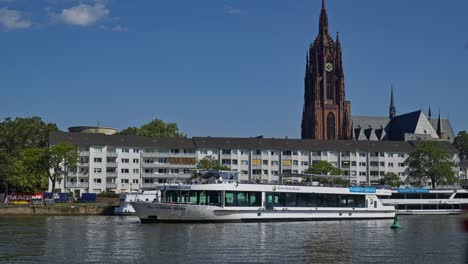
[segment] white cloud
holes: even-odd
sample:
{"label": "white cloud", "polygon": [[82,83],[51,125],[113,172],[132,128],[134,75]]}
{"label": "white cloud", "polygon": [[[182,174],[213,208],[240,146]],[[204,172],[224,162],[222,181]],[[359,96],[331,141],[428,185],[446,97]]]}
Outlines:
{"label": "white cloud", "polygon": [[85,4],[81,4],[77,6],[67,9],[62,10],[60,17],[63,22],[68,24],[82,26],[87,26],[91,25],[95,23],[99,20],[107,16],[110,12],[103,3],[96,3],[94,6]]}
{"label": "white cloud", "polygon": [[241,10],[233,7],[233,6],[225,4],[224,6],[224,10],[225,14],[233,15],[237,15],[241,13]]}
{"label": "white cloud", "polygon": [[123,26],[118,25],[113,27],[112,26],[111,31],[120,32],[127,32],[128,30],[128,28]]}
{"label": "white cloud", "polygon": [[4,29],[9,30],[25,29],[31,27],[32,23],[22,12],[16,10],[12,10],[5,8],[0,8],[0,24]]}

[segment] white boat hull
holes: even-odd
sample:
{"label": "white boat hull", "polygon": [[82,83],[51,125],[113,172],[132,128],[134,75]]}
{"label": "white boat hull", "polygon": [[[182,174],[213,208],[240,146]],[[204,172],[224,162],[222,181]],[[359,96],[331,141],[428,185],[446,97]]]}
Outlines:
{"label": "white boat hull", "polygon": [[253,222],[276,221],[303,221],[326,220],[380,219],[389,219],[395,217],[395,211],[392,206],[380,209],[358,208],[304,208],[296,207],[292,208],[282,207],[276,207],[271,210],[255,207],[225,207],[201,205],[157,203],[133,202],[132,205],[135,209],[137,215],[143,223],[154,222],[158,223],[161,222]]}

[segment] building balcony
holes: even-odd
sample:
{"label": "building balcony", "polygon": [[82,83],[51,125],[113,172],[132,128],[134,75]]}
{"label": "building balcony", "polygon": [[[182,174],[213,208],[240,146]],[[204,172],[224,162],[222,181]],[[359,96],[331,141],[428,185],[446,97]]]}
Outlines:
{"label": "building balcony", "polygon": [[107,162],[106,165],[106,167],[115,168],[117,167],[117,163],[115,162]]}
{"label": "building balcony", "polygon": [[90,152],[88,151],[79,151],[79,156],[89,156],[90,154]]}
{"label": "building balcony", "polygon": [[116,172],[106,172],[106,177],[111,178],[118,177],[118,173]]}
{"label": "building balcony", "polygon": [[160,163],[142,163],[142,167],[145,168],[195,168],[196,166],[196,164],[178,164]]}
{"label": "building balcony", "polygon": [[106,189],[116,189],[117,187],[117,183],[106,183]]}
{"label": "building balcony", "polygon": [[87,188],[89,187],[89,183],[87,182],[65,182],[65,188]]}
{"label": "building balcony", "polygon": [[110,151],[106,152],[106,157],[117,157],[118,155],[118,153],[116,152],[108,152]]}
{"label": "building balcony", "polygon": [[157,183],[143,183],[142,186],[142,188],[147,189],[154,189]]}
{"label": "building balcony", "polygon": [[164,158],[168,157],[187,158],[195,158],[197,157],[196,153],[168,153],[150,152],[144,152],[140,155],[143,157],[150,158]]}
{"label": "building balcony", "polygon": [[172,179],[176,178],[181,179],[188,179],[192,177],[192,174],[162,174],[146,173],[142,173],[142,178],[159,178]]}

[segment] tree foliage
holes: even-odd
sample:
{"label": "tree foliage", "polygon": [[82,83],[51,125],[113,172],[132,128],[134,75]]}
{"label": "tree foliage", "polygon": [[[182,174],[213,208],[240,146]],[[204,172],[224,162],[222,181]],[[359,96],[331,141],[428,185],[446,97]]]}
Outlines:
{"label": "tree foliage", "polygon": [[0,184],[2,189],[9,190],[9,185],[14,187],[17,191],[30,191],[36,189],[31,187],[37,184],[38,188],[42,187],[44,182],[35,168],[25,167],[29,156],[27,150],[36,148],[44,150],[48,148],[48,134],[52,131],[58,131],[57,125],[50,123],[46,123],[39,117],[30,117],[28,118],[7,118],[2,122],[0,122]]}
{"label": "tree foliage", "polygon": [[341,175],[342,173],[342,171],[334,166],[330,162],[324,161],[317,161],[319,162],[313,164],[307,171],[307,173],[311,174],[322,175]]}
{"label": "tree foliage", "polygon": [[221,170],[228,171],[232,170],[230,168],[226,166],[220,165],[219,161],[210,156],[208,156],[204,158],[197,163],[197,169],[204,170],[216,170],[220,171]]}
{"label": "tree foliage", "polygon": [[65,176],[72,171],[76,171],[76,169],[79,157],[77,147],[72,145],[68,143],[63,142],[58,145],[51,146],[46,155],[47,157],[48,177],[52,184],[52,190],[54,190],[57,182],[60,183],[64,176]]}
{"label": "tree foliage", "polygon": [[119,134],[124,135],[134,135],[150,137],[165,138],[184,138],[187,136],[180,132],[176,123],[166,123],[159,119],[155,119],[150,122],[141,126],[140,128],[134,127],[129,127],[121,131]]}
{"label": "tree foliage", "polygon": [[402,185],[403,183],[398,175],[392,172],[388,172],[381,178],[380,183],[380,184],[385,185],[392,187],[398,187]]}
{"label": "tree foliage", "polygon": [[455,146],[456,146],[460,153],[460,158],[463,159],[468,159],[468,133],[465,131],[460,131],[454,141]]}
{"label": "tree foliage", "polygon": [[431,180],[432,188],[435,189],[437,185],[444,184],[453,184],[458,180],[454,172],[454,164],[450,157],[449,153],[443,148],[439,142],[433,141],[427,141],[418,143],[407,159],[406,162],[410,169],[410,177],[421,185],[426,181]]}

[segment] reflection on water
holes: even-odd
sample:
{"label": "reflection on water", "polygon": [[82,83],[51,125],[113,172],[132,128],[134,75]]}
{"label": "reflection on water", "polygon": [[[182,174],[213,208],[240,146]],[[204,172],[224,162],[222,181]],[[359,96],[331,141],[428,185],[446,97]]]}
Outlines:
{"label": "reflection on water", "polygon": [[401,218],[402,230],[390,230],[391,220],[363,221],[336,221],[285,223],[208,224],[141,224],[136,217],[120,217],[88,216],[78,217],[56,216],[52,217],[0,217],[0,262],[11,263],[150,263],[318,263],[464,263],[463,256],[468,235],[460,231],[456,216],[410,216]]}

